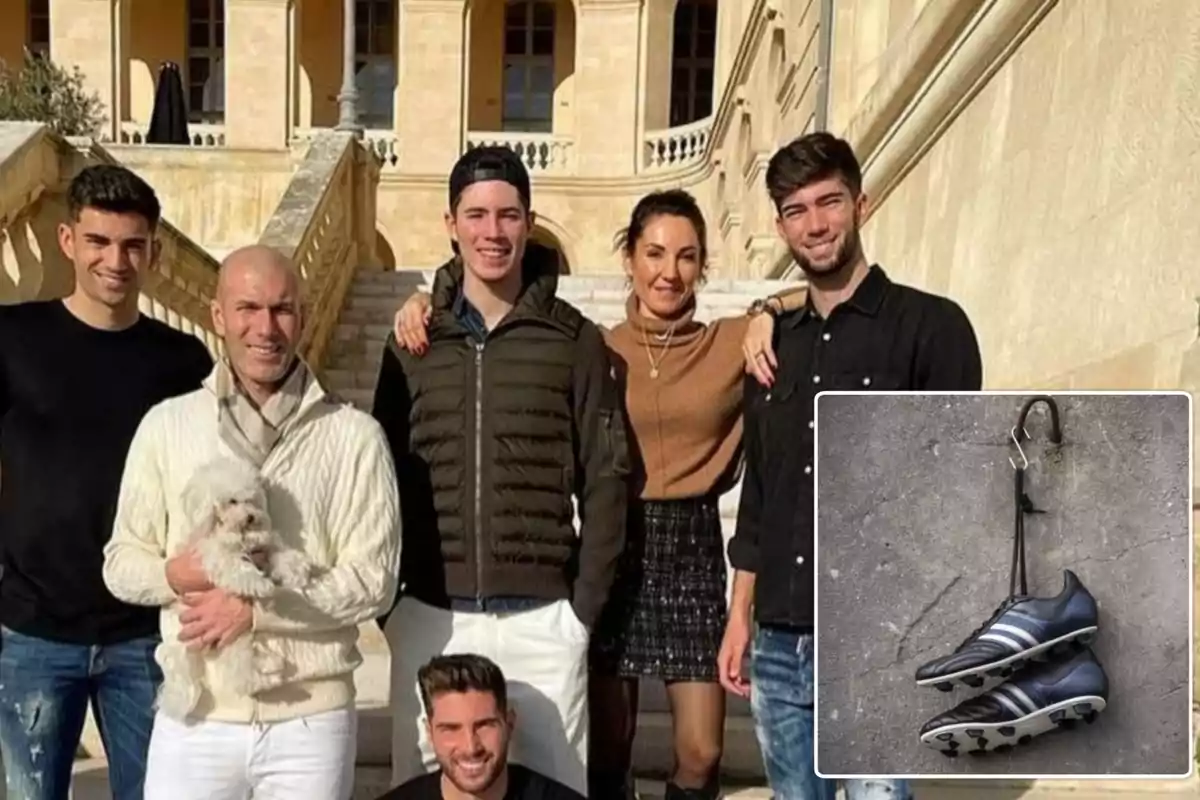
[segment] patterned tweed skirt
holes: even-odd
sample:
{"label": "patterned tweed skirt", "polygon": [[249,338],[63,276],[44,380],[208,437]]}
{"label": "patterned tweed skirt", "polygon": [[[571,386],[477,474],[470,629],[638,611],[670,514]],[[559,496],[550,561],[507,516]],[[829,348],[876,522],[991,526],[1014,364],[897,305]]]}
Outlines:
{"label": "patterned tweed skirt", "polygon": [[591,668],[595,673],[631,678],[649,677],[669,681],[717,681],[716,661],[726,621],[726,562],[716,497],[639,502],[632,504],[626,546],[619,563],[612,592],[591,640]]}

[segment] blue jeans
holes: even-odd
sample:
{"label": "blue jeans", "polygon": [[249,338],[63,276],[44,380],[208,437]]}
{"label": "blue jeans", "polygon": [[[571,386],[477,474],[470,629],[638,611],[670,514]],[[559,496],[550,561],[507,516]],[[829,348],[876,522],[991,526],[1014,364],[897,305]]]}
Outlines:
{"label": "blue jeans", "polygon": [[67,800],[72,768],[91,701],[108,760],[109,780],[114,800],[142,800],[147,753],[154,717],[154,701],[163,676],[153,656],[160,640],[156,637],[142,638],[102,647],[61,643],[25,635],[0,627],[0,753],[3,757],[8,797],[26,800]]}
{"label": "blue jeans", "polygon": [[[814,768],[814,703],[813,636],[776,628],[759,627],[753,642],[751,676],[751,701],[758,742],[763,755],[767,779],[776,800],[835,800],[837,782],[817,777]],[[882,779],[858,779],[844,781],[847,800],[911,800],[911,791],[906,781]]]}

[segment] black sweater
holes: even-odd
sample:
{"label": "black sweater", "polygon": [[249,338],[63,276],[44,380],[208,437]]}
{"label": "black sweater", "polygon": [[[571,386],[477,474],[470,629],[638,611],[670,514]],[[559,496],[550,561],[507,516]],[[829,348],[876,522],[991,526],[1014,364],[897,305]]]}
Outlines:
{"label": "black sweater", "polygon": [[103,548],[109,539],[127,449],[145,412],[162,400],[197,389],[212,367],[212,359],[201,341],[147,317],[121,331],[100,330],[84,324],[58,300],[0,307],[0,623],[18,632],[47,639],[87,645],[109,644],[158,633],[158,610],[125,605],[109,593],[102,579]]}

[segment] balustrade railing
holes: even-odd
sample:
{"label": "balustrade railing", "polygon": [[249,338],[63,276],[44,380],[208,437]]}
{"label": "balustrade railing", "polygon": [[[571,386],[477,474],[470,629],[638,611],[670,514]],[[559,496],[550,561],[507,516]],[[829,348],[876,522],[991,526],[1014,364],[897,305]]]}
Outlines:
{"label": "balustrade railing", "polygon": [[557,174],[566,174],[573,169],[573,149],[574,143],[572,137],[558,136],[553,134],[479,131],[468,133],[466,150],[482,146],[506,146],[518,155],[529,170],[534,173]]}
{"label": "balustrade railing", "polygon": [[[399,142],[394,131],[387,129],[368,129],[364,131],[363,144],[368,151],[374,154],[379,161],[381,169],[385,171],[396,169],[399,161]],[[310,142],[320,134],[334,130],[329,128],[297,128],[293,133],[293,142]]]}
{"label": "balustrade railing", "polygon": [[651,172],[687,167],[700,162],[705,157],[714,118],[710,117],[685,125],[658,131],[648,131],[644,136],[643,170]]}
{"label": "balustrade railing", "polygon": [[[223,125],[201,123],[193,124],[189,123],[188,132],[191,146],[200,147],[223,147],[225,143],[225,130]],[[147,144],[145,126],[131,121],[122,122],[119,144],[130,145],[142,145]]]}

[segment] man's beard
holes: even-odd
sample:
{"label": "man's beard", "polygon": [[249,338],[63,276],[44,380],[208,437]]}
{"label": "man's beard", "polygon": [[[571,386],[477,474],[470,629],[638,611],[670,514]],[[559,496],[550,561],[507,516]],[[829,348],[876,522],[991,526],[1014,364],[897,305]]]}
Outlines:
{"label": "man's beard", "polygon": [[796,249],[790,248],[791,255],[796,264],[810,281],[821,282],[839,276],[857,260],[861,247],[861,241],[856,219],[854,228],[848,233],[835,253],[831,265],[827,267],[816,267]]}
{"label": "man's beard", "polygon": [[468,794],[479,794],[492,787],[503,773],[507,763],[506,754],[502,753],[496,755],[488,765],[486,772],[475,782],[467,786],[458,779],[458,771],[453,765],[449,765],[443,762],[442,766],[445,777],[461,791]]}

